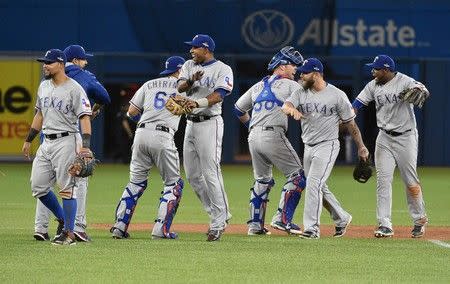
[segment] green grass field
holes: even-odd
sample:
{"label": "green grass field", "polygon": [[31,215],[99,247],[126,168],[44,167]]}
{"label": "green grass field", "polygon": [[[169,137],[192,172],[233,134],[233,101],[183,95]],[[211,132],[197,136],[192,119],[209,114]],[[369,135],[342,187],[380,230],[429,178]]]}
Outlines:
{"label": "green grass field", "polygon": [[[86,283],[109,282],[224,283],[297,283],[303,280],[315,282],[397,282],[450,283],[450,249],[422,239],[364,239],[350,238],[334,239],[325,235],[318,240],[302,240],[296,237],[275,235],[263,237],[249,237],[245,235],[225,234],[220,242],[206,243],[204,234],[181,232],[178,240],[151,240],[149,232],[131,232],[132,240],[112,240],[108,231],[87,229],[94,242],[81,243],[71,247],[56,247],[47,242],[38,242],[33,239],[35,200],[31,196],[29,181],[31,164],[0,164],[0,239],[0,279],[1,283],[46,282],[82,282]],[[112,223],[117,202],[128,179],[128,167],[124,165],[113,165],[101,164],[90,182],[88,197],[88,223]],[[359,184],[352,180],[350,167],[335,167],[328,185],[344,206],[353,216],[353,225],[375,226],[375,182],[373,178],[366,184]],[[430,225],[450,227],[450,197],[449,168],[420,168],[419,173],[421,177]],[[232,224],[243,224],[247,221],[249,191],[252,181],[252,172],[250,166],[223,166],[223,173],[233,215]],[[133,219],[133,223],[151,223],[155,218],[161,186],[161,181],[158,172],[151,172],[148,189],[141,199]],[[186,186],[175,223],[207,223],[208,219],[190,186]],[[411,226],[403,186],[396,175],[393,196],[393,227],[402,225]],[[280,186],[285,182],[277,171],[275,177],[277,184],[271,193],[267,219],[274,213],[278,202]],[[294,219],[301,224],[303,199]],[[321,224],[331,224],[329,216],[323,211]],[[54,221],[50,231],[54,235],[55,226]],[[450,243],[450,235],[445,242]]]}

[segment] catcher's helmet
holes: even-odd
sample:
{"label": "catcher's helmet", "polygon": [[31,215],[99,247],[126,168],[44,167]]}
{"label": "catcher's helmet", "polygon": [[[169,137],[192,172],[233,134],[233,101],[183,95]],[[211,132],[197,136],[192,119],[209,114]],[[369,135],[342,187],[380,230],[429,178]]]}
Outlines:
{"label": "catcher's helmet", "polygon": [[284,46],[279,52],[274,55],[268,65],[268,70],[271,71],[275,69],[278,65],[282,65],[291,64],[299,65],[303,63],[303,58],[299,51],[295,50],[293,47],[289,46]]}

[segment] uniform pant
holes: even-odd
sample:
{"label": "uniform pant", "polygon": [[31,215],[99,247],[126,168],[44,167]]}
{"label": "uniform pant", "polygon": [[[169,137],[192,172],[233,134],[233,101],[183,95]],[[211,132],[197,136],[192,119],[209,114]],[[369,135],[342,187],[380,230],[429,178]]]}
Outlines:
{"label": "uniform pant", "polygon": [[307,177],[304,212],[303,218],[304,230],[310,232],[320,235],[320,217],[322,209],[322,205],[329,211],[336,227],[343,227],[349,220],[350,214],[343,209],[334,195],[329,189],[326,183],[330,175],[340,149],[339,141],[337,140],[325,141],[313,146],[305,145],[304,161],[305,173]]}
{"label": "uniform pant", "polygon": [[[396,165],[399,169],[400,175],[405,187],[406,194],[409,212],[415,225],[423,225],[427,220],[422,192],[417,172],[418,136],[416,129],[396,137],[391,136],[380,130],[376,141],[375,156],[375,163],[377,174],[377,218],[379,226],[383,226],[392,229],[391,215],[392,205],[392,186],[393,176]],[[411,187],[419,187],[415,192],[407,189]]]}
{"label": "uniform pant", "polygon": [[[84,178],[81,178],[77,188],[77,210],[76,214],[74,231],[79,232],[86,232],[87,225],[86,212],[86,202],[88,182],[88,177]],[[49,223],[52,213],[38,198],[36,203],[35,222],[35,232],[48,233],[48,229]]]}
{"label": "uniform pant", "polygon": [[220,164],[221,158],[223,131],[223,120],[221,116],[216,116],[202,122],[193,122],[188,120],[185,133],[183,156],[184,156],[184,166],[187,179],[201,202],[210,219],[210,230],[221,230],[225,229],[227,220],[231,218],[231,214],[229,211],[228,199],[225,191]]}

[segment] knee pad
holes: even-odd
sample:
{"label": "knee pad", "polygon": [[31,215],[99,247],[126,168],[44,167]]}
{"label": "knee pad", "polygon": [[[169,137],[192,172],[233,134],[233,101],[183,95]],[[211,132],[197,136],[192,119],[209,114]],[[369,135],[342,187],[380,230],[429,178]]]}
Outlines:
{"label": "knee pad", "polygon": [[303,170],[298,172],[291,175],[288,180],[283,187],[282,191],[278,210],[281,214],[282,221],[285,225],[291,223],[297,206],[300,200],[302,192],[306,186],[306,178],[304,174]]}
{"label": "knee pad", "polygon": [[269,201],[268,197],[270,190],[275,184],[274,180],[272,179],[268,181],[258,180],[255,181],[253,188],[250,189],[251,193],[249,206],[250,210],[250,220],[246,223],[253,223],[253,222],[261,224],[261,229],[263,228],[265,219],[265,215],[267,203]]}
{"label": "knee pad", "polygon": [[[155,225],[153,229],[152,235],[154,236],[166,238],[174,238],[171,236],[177,236],[169,231],[178,208],[182,195],[182,191],[184,187],[184,183],[181,178],[175,183],[164,187],[164,189],[161,193],[162,195],[160,201],[158,212],[158,217],[155,221]],[[162,236],[160,235],[162,232]]]}
{"label": "knee pad", "polygon": [[134,183],[130,181],[127,185],[120,200],[116,209],[116,223],[114,227],[124,232],[126,232],[129,225],[136,206],[138,200],[144,192],[147,186],[147,180],[139,183]]}

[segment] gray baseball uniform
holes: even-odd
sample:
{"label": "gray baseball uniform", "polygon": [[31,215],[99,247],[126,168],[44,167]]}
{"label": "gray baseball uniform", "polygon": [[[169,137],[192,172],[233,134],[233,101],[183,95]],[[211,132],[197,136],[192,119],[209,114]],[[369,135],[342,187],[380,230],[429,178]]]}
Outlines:
{"label": "gray baseball uniform", "polygon": [[[392,229],[391,215],[392,203],[392,188],[393,174],[397,164],[401,177],[405,185],[409,211],[415,225],[423,225],[427,219],[424,202],[421,190],[416,191],[415,188],[420,187],[420,183],[417,172],[418,136],[414,112],[413,105],[409,103],[401,101],[398,97],[399,93],[405,89],[417,87],[426,90],[423,84],[404,74],[397,72],[394,78],[382,85],[378,84],[373,80],[366,85],[356,99],[366,106],[370,101],[375,101],[377,125],[380,129],[376,142],[375,157],[375,164],[377,172],[377,218],[379,225]],[[414,190],[407,190],[410,188]]]}
{"label": "gray baseball uniform", "polygon": [[[210,218],[210,230],[223,230],[226,226],[226,221],[231,218],[228,203],[227,195],[225,191],[220,165],[221,158],[223,131],[223,120],[221,116],[222,106],[222,101],[211,106],[204,108],[198,108],[194,110],[193,114],[187,116],[187,124],[185,134],[183,154],[184,158],[184,166],[187,178]],[[204,73],[201,79],[196,81],[187,93],[187,96],[192,99],[198,99],[206,97],[219,88],[231,93],[233,85],[233,73],[230,67],[222,62],[216,59],[202,64],[197,64],[192,60],[186,61],[181,69],[179,80],[188,80],[196,71],[203,71]]]}
{"label": "gray baseball uniform", "polygon": [[304,231],[314,233],[320,236],[320,217],[322,209],[322,205],[329,211],[334,222],[337,227],[345,226],[351,217],[349,213],[344,210],[333,194],[329,189],[326,183],[339,152],[340,146],[338,139],[339,122],[347,122],[354,119],[355,115],[351,105],[345,93],[331,84],[327,84],[326,88],[318,92],[308,90],[300,89],[291,95],[286,101],[291,102],[304,116],[301,121],[302,133],[302,139],[305,145],[304,160],[304,166],[307,177],[304,212],[303,219],[304,227]]}
{"label": "gray baseball uniform", "polygon": [[[244,114],[253,109],[250,124],[250,133],[248,139],[254,174],[255,183],[251,193],[249,231],[257,232],[264,229],[264,219],[266,206],[270,189],[274,185],[272,170],[273,165],[285,175],[287,180],[282,191],[278,209],[271,222],[280,222],[290,224],[301,194],[302,188],[298,190],[294,183],[294,179],[304,170],[299,158],[285,134],[288,126],[288,117],[281,111],[281,107],[286,99],[294,92],[301,88],[299,84],[292,80],[273,75],[255,84],[240,97],[234,107]],[[292,208],[288,207],[288,201],[291,195],[296,197],[296,204]]]}
{"label": "gray baseball uniform", "polygon": [[169,230],[182,194],[183,182],[180,177],[179,162],[179,156],[174,141],[173,135],[177,131],[180,118],[173,115],[165,109],[165,103],[169,97],[178,94],[176,87],[176,77],[163,77],[146,82],[136,93],[129,103],[141,111],[142,115],[138,124],[132,148],[132,157],[130,165],[130,180],[123,192],[116,210],[116,222],[113,229],[118,229],[125,235],[137,202],[142,195],[146,187],[149,170],[154,166],[158,168],[164,183],[164,188],[155,225],[152,232],[153,237],[164,237],[171,238]]}
{"label": "gray baseball uniform", "polygon": [[33,163],[31,175],[31,183],[33,196],[38,198],[47,194],[54,184],[58,187],[60,196],[67,199],[76,198],[76,189],[79,185],[80,178],[71,177],[68,173],[68,169],[70,165],[75,157],[78,146],[81,144],[78,126],[78,118],[84,115],[91,115],[91,108],[89,101],[85,92],[79,84],[74,80],[69,78],[68,80],[60,85],[55,86],[51,80],[45,80],[41,82],[38,91],[36,105],[36,109],[42,113],[43,119],[42,131],[46,137],[38,149]]}

